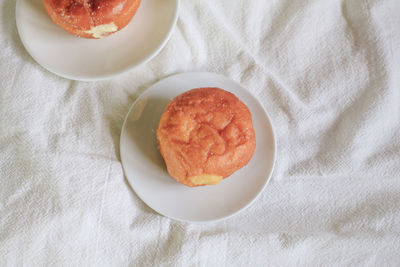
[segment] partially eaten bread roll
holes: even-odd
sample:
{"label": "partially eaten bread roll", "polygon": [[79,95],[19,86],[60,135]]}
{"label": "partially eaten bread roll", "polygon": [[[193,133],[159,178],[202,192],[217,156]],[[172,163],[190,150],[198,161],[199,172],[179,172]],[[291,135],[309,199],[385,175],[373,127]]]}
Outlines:
{"label": "partially eaten bread roll", "polygon": [[247,164],[253,155],[256,145],[256,139],[250,112],[246,105],[230,92],[217,88],[198,88],[186,92],[173,99],[166,107],[161,117],[157,131],[157,138],[159,150],[166,164],[168,172],[174,179],[183,184],[191,187],[216,184]]}
{"label": "partially eaten bread roll", "polygon": [[135,14],[140,4],[140,0],[43,0],[44,5],[48,13],[54,22],[65,30],[74,35],[86,38],[102,38],[107,36],[120,30],[128,24]]}

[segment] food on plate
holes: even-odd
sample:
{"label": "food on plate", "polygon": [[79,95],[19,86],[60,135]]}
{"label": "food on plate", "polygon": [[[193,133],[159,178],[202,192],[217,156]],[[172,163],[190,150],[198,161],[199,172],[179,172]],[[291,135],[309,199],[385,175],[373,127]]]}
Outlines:
{"label": "food on plate", "polygon": [[174,179],[183,184],[192,187],[206,185],[214,185],[244,166],[250,161],[256,146],[256,140],[250,111],[245,104],[238,99],[235,95],[219,88],[197,88],[186,92],[174,98],[166,107],[161,117],[157,131],[157,139],[159,150],[166,164],[168,172]]}
{"label": "food on plate", "polygon": [[96,39],[105,37],[120,30],[128,24],[135,14],[140,4],[141,0],[43,0],[45,8],[52,19],[55,23],[68,32],[74,35],[86,38],[92,38]]}

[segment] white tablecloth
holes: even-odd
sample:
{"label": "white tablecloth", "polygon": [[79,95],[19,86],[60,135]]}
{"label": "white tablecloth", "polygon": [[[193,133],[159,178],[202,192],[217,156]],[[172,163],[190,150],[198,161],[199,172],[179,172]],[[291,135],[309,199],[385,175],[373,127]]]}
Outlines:
{"label": "white tablecloth", "polygon": [[[7,266],[343,266],[399,266],[400,259],[400,0],[267,1],[263,0],[182,0],[178,25],[165,48],[150,62],[114,79],[98,82],[77,82],[61,78],[43,69],[24,50],[15,28],[15,0],[2,0],[0,8],[0,266]],[[206,71],[219,73],[232,78],[256,95],[270,115],[274,123],[279,148],[275,170],[270,184],[250,208],[225,221],[200,225],[173,221],[154,212],[141,201],[130,188],[124,176],[119,155],[119,137],[123,119],[133,101],[153,83],[169,75],[188,71]]]}

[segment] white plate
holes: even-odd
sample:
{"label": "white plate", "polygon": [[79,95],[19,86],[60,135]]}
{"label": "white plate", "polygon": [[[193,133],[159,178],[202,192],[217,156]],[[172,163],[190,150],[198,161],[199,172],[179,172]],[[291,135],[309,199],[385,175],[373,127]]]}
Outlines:
{"label": "white plate", "polygon": [[[263,107],[252,94],[233,81],[223,76],[211,73],[185,73],[169,77],[157,83],[145,91],[134,103],[125,119],[121,134],[120,149],[122,164],[129,183],[137,194],[146,204],[159,213],[170,218],[183,221],[200,222],[217,220],[231,216],[249,206],[263,190],[271,176],[275,160],[275,140],[271,122]],[[156,132],[161,115],[167,103],[176,96],[188,90],[201,87],[218,87],[233,93],[247,105],[251,112],[256,135],[256,150],[249,164],[215,186],[205,186],[192,188],[182,185],[169,176],[162,158],[157,149]]]}
{"label": "white plate", "polygon": [[50,71],[63,77],[75,80],[89,81],[105,79],[124,72],[149,60],[157,54],[166,43],[177,21],[179,0],[143,0],[134,18],[124,29],[104,39],[96,40],[75,37],[62,29],[51,20],[44,7],[41,0],[17,0],[16,9],[16,19],[19,35],[26,49],[37,62]]}

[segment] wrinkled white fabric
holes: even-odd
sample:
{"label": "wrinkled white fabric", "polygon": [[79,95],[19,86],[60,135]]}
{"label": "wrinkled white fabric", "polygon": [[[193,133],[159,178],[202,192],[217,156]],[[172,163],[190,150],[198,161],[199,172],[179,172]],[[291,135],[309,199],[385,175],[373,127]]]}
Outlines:
{"label": "wrinkled white fabric", "polygon": [[[400,259],[400,2],[396,0],[302,0],[248,1],[182,0],[179,20],[172,36],[164,49],[151,61],[121,76],[102,82],[79,82],[63,79],[47,71],[36,63],[24,49],[15,30],[15,0],[2,0],[0,8],[0,266],[399,266]],[[257,96],[273,120],[279,148],[275,171],[268,187],[250,208],[225,221],[200,225],[173,221],[154,212],[141,201],[130,188],[124,176],[119,156],[119,137],[124,117],[133,101],[153,83],[169,75],[189,71],[206,71],[219,73],[234,79]]]}

